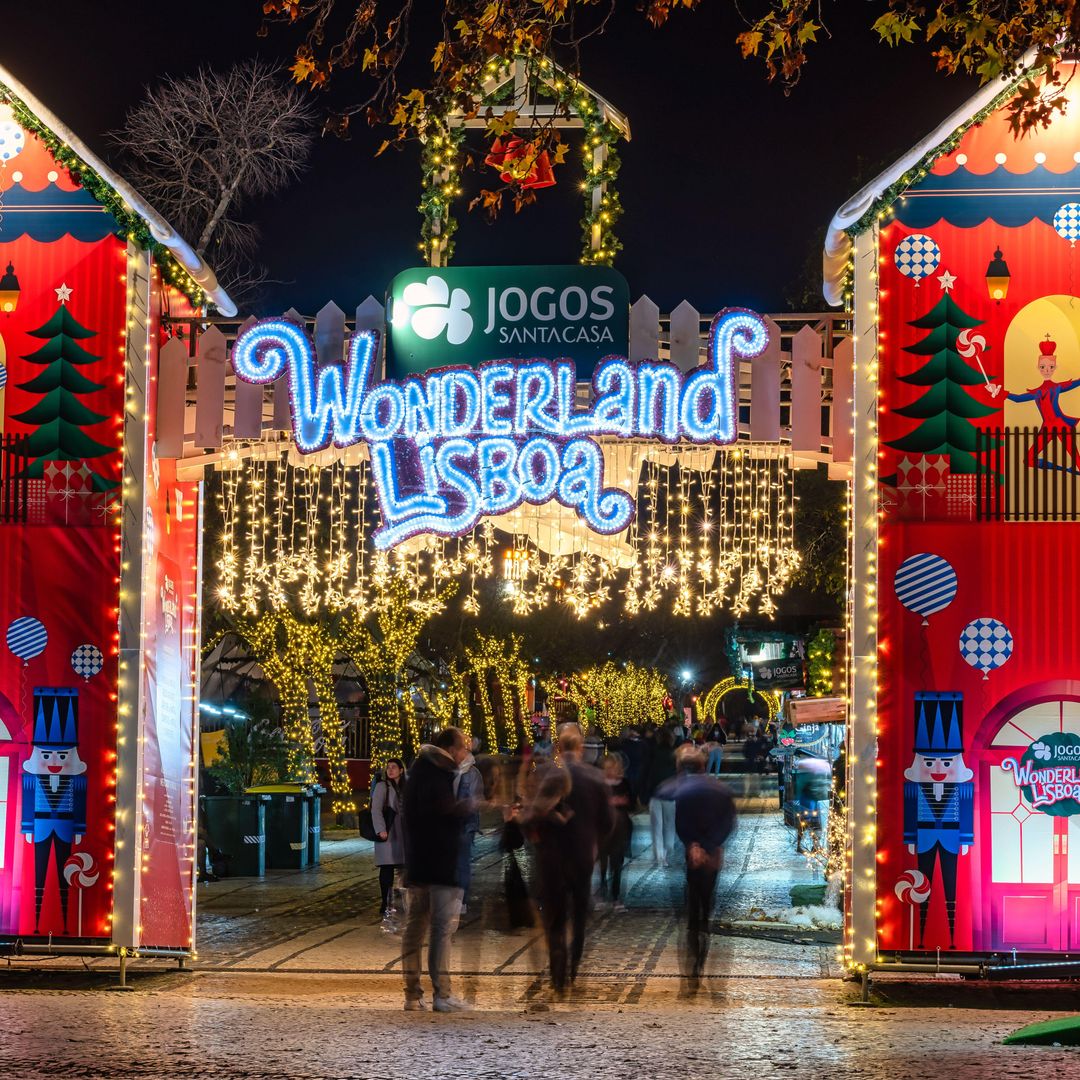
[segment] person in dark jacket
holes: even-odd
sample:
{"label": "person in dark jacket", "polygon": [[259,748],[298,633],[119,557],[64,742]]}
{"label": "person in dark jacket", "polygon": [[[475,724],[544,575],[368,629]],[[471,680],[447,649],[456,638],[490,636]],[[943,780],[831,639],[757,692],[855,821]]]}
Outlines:
{"label": "person in dark jacket", "polygon": [[465,1011],[470,1006],[452,996],[449,972],[450,944],[460,913],[462,891],[458,884],[458,862],[463,824],[472,807],[470,803],[455,799],[454,784],[458,768],[468,754],[468,742],[460,729],[449,727],[439,732],[432,745],[423,745],[408,775],[402,802],[405,843],[405,871],[407,887],[407,919],[402,939],[406,1011],[424,1010],[420,980],[420,953],[430,923],[428,969],[433,986],[435,1012]]}
{"label": "person in dark jacket", "polygon": [[675,846],[674,797],[674,786],[672,782],[676,771],[673,738],[669,729],[665,728],[657,732],[655,747],[651,760],[647,784],[651,830],[655,865],[666,868]]}
{"label": "person in dark jacket", "polygon": [[734,800],[730,790],[714,777],[704,775],[706,759],[698,750],[688,748],[678,756],[680,776],[675,793],[675,829],[686,850],[687,904],[687,977],[689,989],[696,990],[703,972],[709,949],[711,914],[716,883],[722,860],[723,846],[735,827],[736,815]]}
{"label": "person in dark jacket", "polygon": [[600,844],[600,893],[602,897],[605,892],[610,874],[610,900],[615,913],[626,910],[621,900],[621,888],[623,864],[630,847],[633,828],[631,814],[632,791],[624,775],[624,768],[621,756],[617,753],[606,756],[603,762],[603,772],[613,816],[613,828],[607,839]]}
{"label": "person in dark jacket", "polygon": [[[521,824],[534,839],[538,882],[545,932],[549,949],[552,984],[557,994],[562,994],[576,978],[584,947],[592,874],[600,846],[612,831],[613,818],[606,787],[596,769],[581,762],[583,740],[579,726],[569,723],[558,734],[559,761],[537,771],[531,796],[521,812]],[[568,922],[573,923],[569,954],[567,948]]]}

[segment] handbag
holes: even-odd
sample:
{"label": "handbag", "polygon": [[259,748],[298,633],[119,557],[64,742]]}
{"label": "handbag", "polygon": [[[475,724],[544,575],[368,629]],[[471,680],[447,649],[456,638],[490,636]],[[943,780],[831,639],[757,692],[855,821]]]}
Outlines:
{"label": "handbag", "polygon": [[372,813],[370,807],[360,810],[359,819],[359,833],[362,838],[369,841],[374,841],[378,838],[374,828]]}
{"label": "handbag", "polygon": [[[370,841],[379,842],[378,834],[375,830],[371,808],[369,807],[361,811],[359,817],[359,833],[362,838]],[[389,838],[397,814],[396,810],[388,805],[389,792],[388,787],[384,787],[383,816],[387,838]]]}

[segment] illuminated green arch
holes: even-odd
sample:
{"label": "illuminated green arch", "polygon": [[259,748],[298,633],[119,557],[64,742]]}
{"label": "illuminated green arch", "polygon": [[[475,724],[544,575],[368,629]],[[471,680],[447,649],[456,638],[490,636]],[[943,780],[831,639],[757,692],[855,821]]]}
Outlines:
{"label": "illuminated green arch", "polygon": [[715,722],[718,718],[718,709],[723,699],[731,692],[737,690],[744,690],[758,695],[767,703],[770,719],[779,720],[781,714],[782,692],[773,690],[755,690],[749,681],[728,677],[714,685],[706,695],[702,708],[703,715],[709,722]]}

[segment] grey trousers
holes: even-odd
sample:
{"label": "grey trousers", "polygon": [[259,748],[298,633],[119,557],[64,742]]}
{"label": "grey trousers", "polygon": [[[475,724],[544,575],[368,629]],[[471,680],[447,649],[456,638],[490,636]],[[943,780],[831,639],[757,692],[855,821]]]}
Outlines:
{"label": "grey trousers", "polygon": [[457,927],[463,890],[459,887],[436,885],[408,886],[407,893],[406,922],[402,937],[402,958],[406,998],[419,999],[422,995],[420,980],[421,972],[421,953],[425,936],[430,925],[430,940],[428,952],[428,971],[436,998],[447,998],[451,993],[449,965],[452,936]]}

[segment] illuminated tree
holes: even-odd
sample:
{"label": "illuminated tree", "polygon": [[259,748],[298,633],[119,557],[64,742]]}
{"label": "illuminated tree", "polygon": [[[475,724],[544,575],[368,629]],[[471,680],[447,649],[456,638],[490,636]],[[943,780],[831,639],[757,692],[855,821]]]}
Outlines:
{"label": "illuminated tree", "polygon": [[237,617],[233,630],[248,646],[266,677],[277,689],[281,704],[283,725],[288,743],[288,764],[290,777],[301,783],[313,783],[316,778],[314,760],[316,753],[315,738],[309,714],[309,702],[313,690],[318,707],[320,729],[329,766],[334,811],[341,812],[355,809],[347,770],[342,722],[333,683],[333,665],[338,652],[337,641],[328,626],[321,622],[305,622],[286,610]]}
{"label": "illuminated tree", "polygon": [[408,664],[423,630],[434,611],[439,610],[456,591],[456,583],[448,583],[441,592],[420,600],[400,577],[383,580],[375,587],[371,611],[350,610],[343,616],[338,642],[340,649],[362,673],[368,693],[372,764],[377,768],[407,747],[415,753],[420,747],[420,734],[413,699],[413,688],[408,675]]}
{"label": "illuminated tree", "polygon": [[[529,742],[529,732],[524,713],[526,708],[528,671],[522,652],[522,637],[512,633],[506,639],[476,631],[474,644],[464,649],[467,664],[475,679],[484,719],[488,750],[494,751],[501,745],[498,734],[500,725],[506,742],[521,746]],[[499,715],[494,709],[488,681],[492,673],[499,692]],[[513,696],[517,689],[517,702]]]}
{"label": "illuminated tree", "polygon": [[833,631],[821,629],[810,641],[807,647],[807,664],[808,692],[810,696],[827,696],[833,693],[833,665],[836,646],[836,636]]}
{"label": "illuminated tree", "polygon": [[667,692],[666,676],[656,669],[638,666],[630,662],[620,665],[610,660],[601,665],[595,665],[572,674],[568,677],[545,685],[549,694],[562,694],[575,704],[581,716],[587,707],[595,711],[597,727],[609,738],[617,736],[625,727],[662,722],[664,718],[663,702]]}

